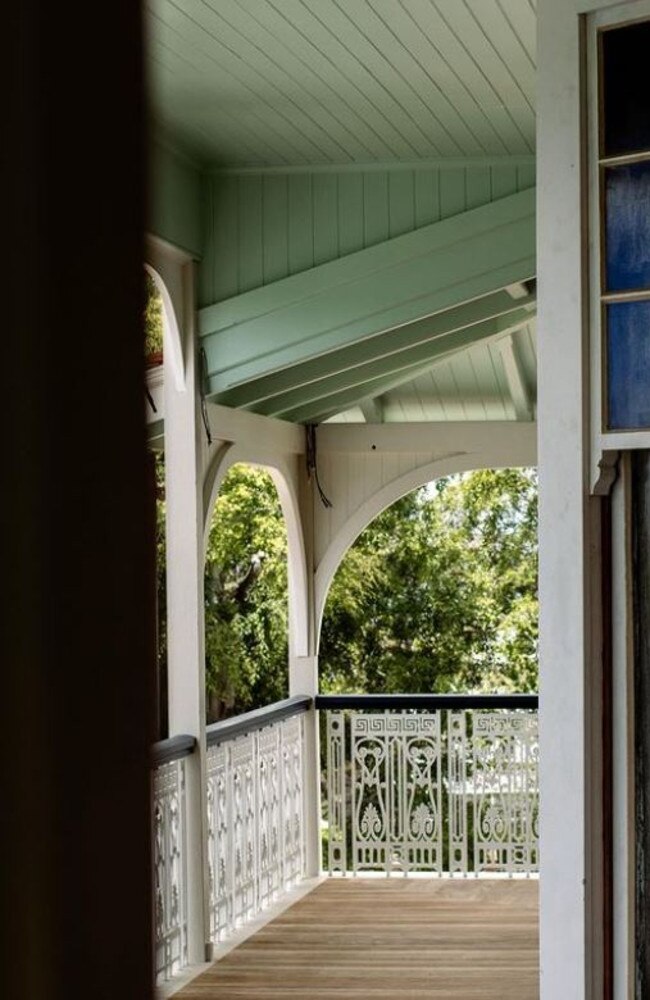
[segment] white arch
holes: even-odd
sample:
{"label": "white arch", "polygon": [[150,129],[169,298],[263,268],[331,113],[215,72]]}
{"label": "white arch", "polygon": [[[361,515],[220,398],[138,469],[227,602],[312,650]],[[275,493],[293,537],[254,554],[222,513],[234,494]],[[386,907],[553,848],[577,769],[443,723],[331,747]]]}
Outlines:
{"label": "white arch", "polygon": [[289,656],[304,657],[308,655],[309,645],[309,620],[307,570],[305,548],[299,502],[292,472],[286,460],[275,453],[262,448],[253,448],[237,444],[226,443],[216,451],[208,468],[204,482],[204,554],[207,547],[212,511],[225,477],[234,465],[242,463],[261,468],[269,473],[277,490],[287,531],[288,553]]}
{"label": "white arch", "polygon": [[345,554],[358,536],[380,513],[403,496],[438,478],[456,473],[495,468],[506,468],[536,464],[536,455],[533,447],[528,455],[519,454],[509,461],[504,459],[503,454],[458,454],[428,462],[394,479],[366,499],[347,520],[330,543],[316,570],[314,593],[316,629],[316,648],[319,649],[322,620],[328,592],[337,569]]}

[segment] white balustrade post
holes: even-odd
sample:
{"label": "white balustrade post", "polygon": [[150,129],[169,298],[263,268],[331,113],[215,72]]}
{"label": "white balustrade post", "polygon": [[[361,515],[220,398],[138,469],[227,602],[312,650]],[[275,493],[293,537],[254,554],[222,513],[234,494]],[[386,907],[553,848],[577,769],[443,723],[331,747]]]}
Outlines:
{"label": "white balustrade post", "polygon": [[165,377],[165,453],[168,695],[169,699],[169,735],[188,734],[197,738],[197,749],[186,761],[186,832],[188,963],[193,964],[205,962],[208,939],[207,903],[208,895],[204,648],[203,597],[203,536],[201,432],[195,330],[195,265],[164,248],[154,255],[152,263],[165,283],[173,305],[173,315],[166,309],[164,353]]}
{"label": "white balustrade post", "polygon": [[[320,800],[320,744],[317,713],[313,707],[304,717],[303,777],[304,831],[304,873],[308,878],[320,875],[321,867]],[[318,692],[318,657],[299,657],[293,656],[290,660],[290,676],[289,695],[308,695],[314,698]]]}

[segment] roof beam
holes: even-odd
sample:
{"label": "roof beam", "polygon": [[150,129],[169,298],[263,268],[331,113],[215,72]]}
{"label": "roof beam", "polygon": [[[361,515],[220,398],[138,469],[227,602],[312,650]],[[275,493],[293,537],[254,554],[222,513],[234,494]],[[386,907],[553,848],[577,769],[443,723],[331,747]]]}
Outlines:
{"label": "roof beam", "polygon": [[470,325],[511,312],[526,305],[535,306],[535,296],[516,302],[505,289],[415,322],[360,341],[349,346],[250,381],[216,396],[216,400],[223,405],[238,407],[247,406],[253,408],[258,404],[298,387],[308,385],[382,358],[386,358]]}
{"label": "roof beam", "polygon": [[199,311],[199,330],[208,360],[209,393],[217,394],[260,376],[300,363],[490,293],[505,286],[531,278],[535,272],[535,189],[529,189],[347,256]]}
{"label": "roof beam", "polygon": [[[321,422],[359,403],[362,398],[386,393],[430,370],[434,364],[454,354],[475,342],[475,327],[468,330],[458,331],[454,336],[456,345],[454,349],[440,351],[436,357],[429,357],[427,361],[411,364],[398,371],[393,370],[371,378],[367,381],[340,389],[307,403],[303,403],[274,416],[290,421],[299,422]],[[483,326],[481,340],[495,340],[513,328],[518,328],[531,319],[526,309],[519,313],[486,322]]]}
{"label": "roof beam", "polygon": [[414,348],[398,352],[369,362],[325,379],[318,380],[304,386],[300,385],[255,407],[255,412],[276,416],[289,413],[297,407],[325,399],[344,390],[353,390],[358,401],[368,395],[364,388],[366,384],[375,382],[378,377],[404,380],[402,374],[429,367],[433,362],[472,345],[480,340],[496,337],[505,330],[525,323],[531,318],[526,310],[516,310],[503,317],[494,318],[451,332],[446,335],[425,342]]}
{"label": "roof beam", "polygon": [[[387,423],[377,427],[359,423],[331,424],[319,426],[317,434],[317,445],[319,454],[331,453],[350,454],[412,453],[417,452],[425,453],[438,452],[443,455],[455,452],[468,453],[482,453],[497,441],[528,453],[521,464],[528,464],[535,461],[536,439],[536,424],[532,422],[525,424],[510,420],[506,421],[470,421]],[[520,456],[513,456],[514,465]]]}
{"label": "roof beam", "polygon": [[513,337],[512,333],[497,343],[500,354],[510,394],[518,420],[527,421],[533,419],[533,404]]}
{"label": "roof beam", "polygon": [[382,401],[380,396],[378,397],[369,397],[359,402],[359,407],[367,424],[383,424],[384,420],[384,414]]}

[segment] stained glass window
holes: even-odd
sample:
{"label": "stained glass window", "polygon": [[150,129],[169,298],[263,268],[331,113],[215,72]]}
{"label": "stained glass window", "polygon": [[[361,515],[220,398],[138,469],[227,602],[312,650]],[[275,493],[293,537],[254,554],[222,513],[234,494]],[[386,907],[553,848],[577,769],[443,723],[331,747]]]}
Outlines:
{"label": "stained glass window", "polygon": [[600,39],[600,180],[602,215],[602,287],[605,429],[612,431],[650,429],[650,89],[647,83],[647,62],[650,49],[650,22],[640,22],[604,31]]}

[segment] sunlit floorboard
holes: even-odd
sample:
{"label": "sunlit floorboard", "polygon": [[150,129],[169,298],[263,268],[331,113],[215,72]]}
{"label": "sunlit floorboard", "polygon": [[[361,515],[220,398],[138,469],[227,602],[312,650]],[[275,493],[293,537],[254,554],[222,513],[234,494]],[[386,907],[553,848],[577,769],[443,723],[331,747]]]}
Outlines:
{"label": "sunlit floorboard", "polygon": [[395,877],[388,879],[345,878],[326,881],[217,962],[176,995],[179,1000],[331,1000],[366,998],[392,1000],[423,998],[465,1000],[538,1000],[538,884],[535,880],[407,879]]}

